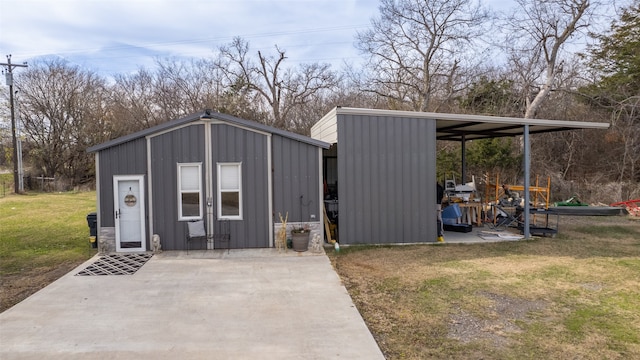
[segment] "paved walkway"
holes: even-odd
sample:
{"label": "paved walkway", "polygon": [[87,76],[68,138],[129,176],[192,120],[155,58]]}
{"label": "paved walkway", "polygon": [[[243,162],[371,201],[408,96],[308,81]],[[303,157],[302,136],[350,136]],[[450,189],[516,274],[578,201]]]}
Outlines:
{"label": "paved walkway", "polygon": [[300,254],[290,251],[285,255],[272,249],[205,252],[166,252],[154,256],[134,275],[74,276],[92,262],[94,258],[22,302],[0,314],[0,359],[368,359],[384,359],[381,352],[325,255]]}

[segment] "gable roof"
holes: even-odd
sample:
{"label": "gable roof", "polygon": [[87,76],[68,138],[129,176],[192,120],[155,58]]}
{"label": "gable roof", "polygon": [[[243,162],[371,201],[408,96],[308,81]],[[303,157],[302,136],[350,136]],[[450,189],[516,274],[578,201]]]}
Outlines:
{"label": "gable roof", "polygon": [[258,131],[279,135],[291,139],[326,149],[330,147],[328,143],[295,133],[279,129],[256,122],[235,117],[230,115],[214,112],[210,110],[205,110],[204,112],[191,114],[184,117],[170,121],[133,133],[90,147],[86,151],[90,153],[100,151],[107,148],[128,142],[139,138],[144,137],[158,133],[196,121],[203,119],[216,119],[234,125],[244,127]]}

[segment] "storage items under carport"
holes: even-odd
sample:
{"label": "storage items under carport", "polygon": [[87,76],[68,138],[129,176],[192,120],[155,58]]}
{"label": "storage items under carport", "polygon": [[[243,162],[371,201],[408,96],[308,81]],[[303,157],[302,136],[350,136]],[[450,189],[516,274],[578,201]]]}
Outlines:
{"label": "storage items under carport", "polygon": [[[482,226],[485,221],[489,222],[489,228],[500,231],[512,227],[524,232],[523,219],[523,204],[524,200],[520,195],[524,187],[520,185],[510,185],[506,184],[498,185],[498,176],[495,184],[486,183],[484,197],[486,201],[484,205],[476,197],[475,180],[467,184],[467,189],[460,185],[456,185],[454,180],[445,180],[447,199],[442,202],[446,204],[443,211],[445,230],[457,232],[472,232],[472,225]],[[550,188],[550,178],[547,179],[546,187],[539,185],[539,180],[536,176],[535,185],[530,187],[532,205],[530,209],[531,219],[529,229],[530,235],[545,236],[554,236],[558,233],[559,213],[548,209]],[[492,178],[487,175],[487,179]]]}
{"label": "storage items under carport", "polygon": [[[532,223],[529,228],[531,235],[545,236],[550,235],[548,236],[554,237],[558,233],[559,219],[559,213],[552,210],[546,209],[537,209],[533,208],[535,209],[530,209],[530,214],[532,214]],[[555,225],[552,217],[550,220],[550,215],[555,217]]]}
{"label": "storage items under carport", "polygon": [[87,220],[88,225],[90,234],[90,238],[89,238],[91,245],[92,248],[97,248],[97,243],[98,239],[97,232],[97,212],[93,212],[88,214],[86,218]]}
{"label": "storage items under carport", "polygon": [[442,210],[442,217],[445,231],[463,232],[466,233],[472,231],[472,225],[463,223],[458,223],[461,217],[462,217],[462,213],[460,209],[459,204],[454,203],[449,205]]}
{"label": "storage items under carport", "polygon": [[337,232],[338,220],[338,199],[329,199],[324,201],[325,231],[326,238],[328,242],[332,242],[337,241],[337,237],[338,231]]}

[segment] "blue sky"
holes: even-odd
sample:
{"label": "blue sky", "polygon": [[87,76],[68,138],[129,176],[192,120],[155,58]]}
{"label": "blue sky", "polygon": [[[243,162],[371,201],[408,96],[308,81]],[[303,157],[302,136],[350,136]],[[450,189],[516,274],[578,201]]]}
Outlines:
{"label": "blue sky", "polygon": [[353,45],[354,34],[368,26],[370,18],[377,13],[378,0],[106,0],[0,0],[0,50],[3,62],[6,54],[12,54],[12,61],[21,63],[39,56],[55,55],[102,74],[122,73],[153,65],[154,56],[210,57],[216,47],[230,42],[234,36],[240,36],[249,41],[253,52],[258,50],[269,51],[276,44],[287,52],[289,64],[318,61],[338,64],[345,60],[357,60],[358,54]]}
{"label": "blue sky", "polygon": [[[12,61],[18,64],[38,57],[51,55],[63,57],[72,63],[104,75],[133,72],[140,67],[152,67],[156,57],[211,57],[213,50],[239,36],[250,42],[253,55],[257,50],[272,51],[275,44],[286,51],[289,65],[313,62],[328,62],[339,68],[344,62],[357,63],[360,57],[353,45],[356,32],[367,28],[371,18],[378,14],[378,0],[0,0],[0,57],[4,63],[6,54],[12,54]],[[516,0],[481,0],[498,11],[513,4]]]}

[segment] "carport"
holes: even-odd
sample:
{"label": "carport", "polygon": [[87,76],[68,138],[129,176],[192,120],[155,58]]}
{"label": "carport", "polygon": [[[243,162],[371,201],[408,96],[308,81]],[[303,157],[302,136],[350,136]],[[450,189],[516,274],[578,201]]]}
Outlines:
{"label": "carport", "polygon": [[[529,239],[530,211],[529,207],[530,169],[530,134],[583,129],[608,129],[609,123],[501,117],[478,115],[436,113],[337,107],[333,109],[312,127],[311,137],[331,144],[337,164],[336,184],[339,201],[339,214],[346,214],[347,221],[339,226],[340,237],[352,238],[368,227],[374,227],[371,233],[356,239],[356,242],[383,243],[390,237],[399,238],[404,242],[426,242],[435,239],[435,223],[421,224],[419,218],[436,218],[434,209],[424,204],[435,204],[435,195],[423,189],[436,189],[435,170],[436,140],[461,141],[461,171],[464,183],[466,170],[465,147],[467,141],[500,137],[523,136],[524,200],[524,236]],[[395,195],[381,200],[371,199],[371,194],[380,194],[391,190]],[[380,216],[375,212],[382,212],[387,215]],[[359,177],[358,172],[367,175]]]}
{"label": "carport", "polygon": [[610,124],[606,123],[573,121],[568,121],[537,119],[529,119],[472,115],[438,114],[436,139],[457,141],[461,142],[461,171],[463,184],[466,180],[466,163],[465,148],[467,140],[488,139],[488,138],[522,136],[523,140],[524,198],[524,238],[530,238],[530,181],[531,177],[530,170],[530,135],[551,132],[584,129],[608,129]]}

